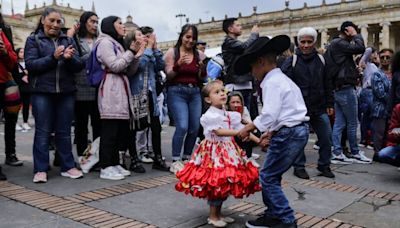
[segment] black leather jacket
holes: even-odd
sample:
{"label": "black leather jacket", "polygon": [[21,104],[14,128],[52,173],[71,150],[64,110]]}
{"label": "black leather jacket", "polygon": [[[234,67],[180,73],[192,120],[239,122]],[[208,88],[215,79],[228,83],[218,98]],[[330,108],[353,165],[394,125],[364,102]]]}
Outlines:
{"label": "black leather jacket", "polygon": [[359,34],[355,36],[350,41],[340,37],[333,40],[330,45],[333,60],[339,65],[342,70],[340,70],[336,78],[333,78],[333,82],[335,87],[339,89],[343,86],[347,85],[351,85],[355,86],[357,83],[357,78],[359,75],[355,63],[353,59],[353,55],[359,54],[363,54],[365,50],[364,42],[362,36]]}
{"label": "black leather jacket", "polygon": [[227,74],[225,82],[227,84],[233,83],[234,84],[239,83],[243,83],[253,81],[253,78],[250,72],[244,75],[238,75],[234,73],[234,68],[233,66],[236,60],[244,51],[248,47],[259,37],[259,33],[251,33],[250,37],[244,42],[241,41],[228,36],[226,36],[224,41],[222,45],[222,53]]}

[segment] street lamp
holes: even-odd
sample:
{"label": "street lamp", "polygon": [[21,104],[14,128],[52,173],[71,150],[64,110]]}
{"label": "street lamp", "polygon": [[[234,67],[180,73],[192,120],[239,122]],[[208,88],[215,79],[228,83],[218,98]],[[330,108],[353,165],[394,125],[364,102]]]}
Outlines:
{"label": "street lamp", "polygon": [[180,20],[180,27],[182,27],[182,20],[185,16],[186,18],[186,15],[181,13],[176,15],[175,14],[176,18],[179,18]]}

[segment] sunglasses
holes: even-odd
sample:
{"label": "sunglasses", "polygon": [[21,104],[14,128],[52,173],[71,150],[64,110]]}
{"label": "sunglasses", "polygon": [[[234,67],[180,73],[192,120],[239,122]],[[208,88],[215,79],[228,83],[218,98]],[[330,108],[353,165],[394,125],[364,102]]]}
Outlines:
{"label": "sunglasses", "polygon": [[383,55],[379,57],[381,58],[380,59],[384,60],[388,60],[391,59],[391,56]]}

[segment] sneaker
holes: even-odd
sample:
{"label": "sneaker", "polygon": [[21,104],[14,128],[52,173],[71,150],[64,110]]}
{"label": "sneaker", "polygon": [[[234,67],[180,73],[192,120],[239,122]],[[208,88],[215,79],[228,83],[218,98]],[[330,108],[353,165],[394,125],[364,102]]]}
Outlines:
{"label": "sneaker", "polygon": [[294,175],[299,178],[304,179],[310,179],[310,178],[307,172],[304,168],[299,168],[301,169],[294,169]]}
{"label": "sneaker", "polygon": [[47,181],[47,173],[45,172],[39,172],[35,173],[33,180],[34,183],[46,183]]}
{"label": "sneaker", "polygon": [[245,226],[248,228],[259,228],[274,227],[282,222],[278,219],[277,218],[273,218],[262,216],[255,220],[249,221],[246,222]]}
{"label": "sneaker", "polygon": [[352,155],[352,157],[354,161],[354,163],[364,164],[368,164],[372,163],[372,159],[369,158],[364,155],[366,154],[362,151],[361,152],[360,150],[358,154]]}
{"label": "sneaker", "polygon": [[12,166],[22,166],[23,164],[23,162],[18,159],[15,154],[11,154],[13,155],[7,156],[6,155],[5,164]]}
{"label": "sneaker", "polygon": [[320,148],[320,146],[316,144],[314,144],[313,147],[314,150],[319,150]]}
{"label": "sneaker", "polygon": [[141,156],[141,161],[144,163],[152,163],[155,161],[151,158],[146,154],[145,154]]}
{"label": "sneaker", "polygon": [[145,173],[146,171],[145,169],[140,163],[136,162],[131,162],[131,164],[129,168],[129,170],[134,172],[137,173]]}
{"label": "sneaker", "polygon": [[317,167],[317,170],[321,172],[320,176],[323,176],[329,178],[334,178],[335,176],[332,172],[330,168],[331,167]]}
{"label": "sneaker", "polygon": [[8,179],[7,178],[3,172],[2,173],[2,169],[0,166],[0,181],[4,181]]}
{"label": "sneaker", "polygon": [[208,224],[213,225],[215,227],[226,227],[227,225],[227,223],[221,219],[217,220],[211,220],[209,217],[207,220]]}
{"label": "sneaker", "polygon": [[118,166],[114,166],[114,167],[118,172],[124,176],[130,176],[131,174],[131,172],[127,170],[120,165],[116,165]]}
{"label": "sneaker", "polygon": [[28,123],[23,123],[22,126],[23,130],[31,130],[31,128]]}
{"label": "sneaker", "polygon": [[23,130],[22,126],[21,125],[17,123],[15,129],[16,131],[20,131]]}
{"label": "sneaker", "polygon": [[260,155],[255,153],[252,153],[252,156],[250,156],[256,160],[260,158]]}
{"label": "sneaker", "polygon": [[100,177],[101,179],[114,180],[121,180],[125,178],[124,175],[123,175],[116,170],[113,166],[110,166],[104,169],[101,169],[100,173]]}
{"label": "sneaker", "polygon": [[374,147],[370,145],[367,145],[366,148],[372,150],[374,149]]}
{"label": "sneaker", "polygon": [[61,176],[66,177],[72,178],[73,179],[77,179],[83,177],[83,175],[82,171],[81,171],[76,168],[73,168],[69,169],[69,170],[65,172],[61,172]]}
{"label": "sneaker", "polygon": [[353,159],[347,157],[342,153],[338,155],[332,154],[331,163],[334,164],[351,164],[353,163]]}
{"label": "sneaker", "polygon": [[184,168],[184,163],[183,165],[182,161],[176,160],[178,161],[173,161],[173,162],[170,167],[169,171],[172,173],[176,174],[176,173]]}

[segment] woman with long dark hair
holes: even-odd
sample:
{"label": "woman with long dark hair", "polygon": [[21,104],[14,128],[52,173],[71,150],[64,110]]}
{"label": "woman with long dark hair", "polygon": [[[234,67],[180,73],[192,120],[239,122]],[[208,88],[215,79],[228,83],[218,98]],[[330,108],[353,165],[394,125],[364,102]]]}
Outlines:
{"label": "woman with long dark hair", "polygon": [[[97,100],[96,88],[90,86],[88,83],[85,69],[75,75],[77,90],[75,96],[75,140],[78,156],[82,156],[88,145],[88,130],[89,116],[92,129],[92,139],[93,141],[100,136],[100,117],[98,109]],[[80,57],[83,62],[86,62],[90,54],[98,35],[98,16],[93,12],[87,11],[82,14],[78,24],[74,26],[68,31],[68,35],[76,40],[78,47]]]}
{"label": "woman with long dark hair", "polygon": [[[205,65],[201,62],[205,59],[205,55],[197,50],[196,45],[198,38],[198,31],[195,25],[187,24],[183,26],[177,42],[174,48],[170,48],[165,55],[165,71],[167,76],[168,84],[167,91],[168,109],[172,114],[176,127],[172,142],[172,156],[173,162],[189,159],[192,153],[200,124],[199,120],[201,115],[202,104],[199,85],[204,79],[206,75]],[[183,156],[181,156],[182,145],[183,147]]]}
{"label": "woman with long dark hair", "polygon": [[72,152],[71,135],[71,126],[74,114],[75,90],[74,74],[80,71],[84,67],[76,50],[76,46],[74,41],[61,31],[62,23],[61,13],[57,10],[53,8],[46,8],[42,14],[35,32],[28,37],[25,46],[25,60],[26,68],[29,73],[29,80],[31,87],[31,94],[32,112],[35,119],[35,132],[33,148],[34,170],[34,174],[33,183],[42,183],[47,182],[47,172],[49,169],[49,144],[51,132],[55,132],[55,141],[61,162],[61,175],[67,177],[76,179],[83,176],[82,172],[75,168],[75,164]]}

